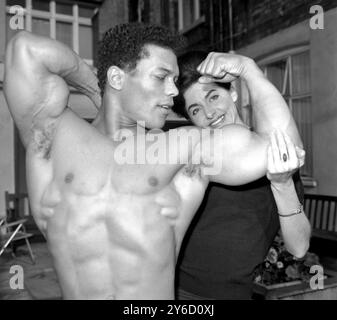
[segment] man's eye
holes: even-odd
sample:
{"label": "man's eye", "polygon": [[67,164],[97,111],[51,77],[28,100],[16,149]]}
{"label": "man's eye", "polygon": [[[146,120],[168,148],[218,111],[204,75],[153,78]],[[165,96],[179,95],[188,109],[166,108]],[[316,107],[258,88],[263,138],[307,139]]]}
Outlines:
{"label": "man's eye", "polygon": [[212,96],[211,96],[209,100],[212,102],[217,100],[219,97],[219,95],[214,95]]}
{"label": "man's eye", "polygon": [[198,110],[200,109],[196,108],[194,110],[193,108],[192,115],[194,116],[200,111]]}
{"label": "man's eye", "polygon": [[166,76],[157,75],[156,78],[161,81],[164,81],[166,77]]}

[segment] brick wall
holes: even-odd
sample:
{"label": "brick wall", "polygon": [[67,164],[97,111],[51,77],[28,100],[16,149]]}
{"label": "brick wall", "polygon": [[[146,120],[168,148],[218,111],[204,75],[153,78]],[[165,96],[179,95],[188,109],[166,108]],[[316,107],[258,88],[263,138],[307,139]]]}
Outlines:
{"label": "brick wall", "polygon": [[337,0],[262,0],[258,1],[250,0],[240,0],[238,1],[233,1],[233,24],[235,37],[234,40],[234,47],[239,48],[254,42],[262,38],[312,17],[310,13],[310,7],[314,5],[322,5],[324,12],[337,6]]}

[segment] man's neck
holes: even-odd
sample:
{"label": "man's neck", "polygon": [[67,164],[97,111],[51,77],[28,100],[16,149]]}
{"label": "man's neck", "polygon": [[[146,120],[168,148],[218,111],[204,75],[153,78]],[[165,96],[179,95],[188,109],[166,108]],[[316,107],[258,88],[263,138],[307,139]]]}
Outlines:
{"label": "man's neck", "polygon": [[105,94],[102,100],[102,105],[95,119],[92,124],[100,133],[113,139],[118,134],[121,129],[127,129],[136,132],[137,128],[137,123],[124,115],[123,109],[119,100],[117,96]]}

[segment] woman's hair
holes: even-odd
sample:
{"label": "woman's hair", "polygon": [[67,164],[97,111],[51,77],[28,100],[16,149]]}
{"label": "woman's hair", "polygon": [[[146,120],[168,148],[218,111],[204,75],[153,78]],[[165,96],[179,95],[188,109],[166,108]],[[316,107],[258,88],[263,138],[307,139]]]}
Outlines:
{"label": "woman's hair", "polygon": [[[186,110],[184,94],[188,88],[198,81],[201,75],[197,70],[197,68],[203,60],[205,60],[208,54],[207,52],[203,51],[191,51],[181,55],[178,59],[178,63],[180,74],[177,84],[179,91],[179,95],[174,98],[174,102],[173,111],[179,115],[189,119],[189,116]],[[229,90],[231,85],[230,83],[226,83],[216,82],[218,86]]]}

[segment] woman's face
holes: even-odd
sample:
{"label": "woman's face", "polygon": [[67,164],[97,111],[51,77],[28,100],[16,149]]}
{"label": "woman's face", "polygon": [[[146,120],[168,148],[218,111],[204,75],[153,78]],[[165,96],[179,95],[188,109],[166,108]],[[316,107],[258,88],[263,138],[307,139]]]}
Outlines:
{"label": "woman's face", "polygon": [[204,128],[208,127],[213,128],[222,128],[224,125],[236,123],[242,123],[236,108],[235,103],[237,96],[236,91],[228,90],[219,86],[215,83],[211,83],[203,84],[196,82],[187,89],[184,94],[185,106],[187,112],[194,125]]}

